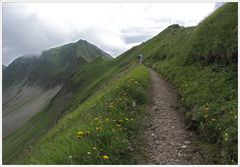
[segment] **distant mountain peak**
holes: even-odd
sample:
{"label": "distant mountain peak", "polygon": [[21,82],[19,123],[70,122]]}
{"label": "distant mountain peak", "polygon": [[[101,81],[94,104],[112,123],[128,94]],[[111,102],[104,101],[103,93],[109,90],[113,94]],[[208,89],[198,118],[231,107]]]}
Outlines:
{"label": "distant mountain peak", "polygon": [[112,56],[111,56],[107,53],[102,50],[98,47],[94,45],[86,40],[81,39],[79,40],[75,43],[76,45],[76,49],[78,53],[77,55],[79,58],[79,56],[83,57],[87,62],[91,61],[97,57],[101,56],[104,59],[112,59]]}
{"label": "distant mountain peak", "polygon": [[[112,58],[110,55],[103,51],[101,49],[85,40],[80,39],[80,40],[74,43],[70,43],[43,51],[40,56],[32,55],[26,55],[19,57],[12,62],[4,71],[3,76],[3,84],[4,88],[6,88],[17,82],[22,81],[27,81],[27,84],[36,84],[45,87],[54,86],[63,83],[68,78],[75,72],[85,64],[99,57],[107,60]],[[49,84],[46,86],[45,84]]]}
{"label": "distant mountain peak", "polygon": [[85,42],[86,43],[90,43],[86,40],[84,39],[80,39],[76,42],[78,43]]}

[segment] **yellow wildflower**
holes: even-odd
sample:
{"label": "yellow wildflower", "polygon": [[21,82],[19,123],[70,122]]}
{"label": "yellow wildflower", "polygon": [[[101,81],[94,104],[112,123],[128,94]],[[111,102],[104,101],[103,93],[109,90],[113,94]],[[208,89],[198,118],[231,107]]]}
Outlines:
{"label": "yellow wildflower", "polygon": [[96,150],[96,147],[91,148],[94,150]]}
{"label": "yellow wildflower", "polygon": [[102,130],[102,128],[98,126],[96,129],[98,131]]}
{"label": "yellow wildflower", "polygon": [[79,135],[83,136],[85,134],[84,131],[80,131],[76,134]]}
{"label": "yellow wildflower", "polygon": [[80,140],[85,134],[84,131],[81,131],[77,132],[77,136]]}
{"label": "yellow wildflower", "polygon": [[104,155],[101,157],[105,160],[108,160],[109,158],[109,156],[108,155]]}
{"label": "yellow wildflower", "polygon": [[92,152],[87,152],[88,155],[92,154],[90,153]]}

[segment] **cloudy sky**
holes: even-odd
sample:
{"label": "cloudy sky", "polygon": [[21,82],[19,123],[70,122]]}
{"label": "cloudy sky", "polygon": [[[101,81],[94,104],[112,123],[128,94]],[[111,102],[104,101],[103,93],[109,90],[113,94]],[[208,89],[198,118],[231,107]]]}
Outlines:
{"label": "cloudy sky", "polygon": [[84,39],[97,46],[114,57],[117,56],[133,46],[147,40],[156,35],[168,26],[172,24],[178,24],[184,26],[195,26],[215,9],[217,5],[214,3],[137,3],[133,4],[129,3],[98,3],[100,4],[92,3],[87,4],[85,3],[23,3],[19,4],[15,3],[3,3],[3,64],[7,65],[12,62],[15,58],[25,54],[37,54],[46,49],[68,43],[77,41],[80,39]]}

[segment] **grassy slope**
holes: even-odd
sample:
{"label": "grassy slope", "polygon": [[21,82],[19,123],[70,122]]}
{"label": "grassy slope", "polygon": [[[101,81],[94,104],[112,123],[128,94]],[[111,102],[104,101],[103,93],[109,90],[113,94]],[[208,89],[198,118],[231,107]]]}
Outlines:
{"label": "grassy slope", "polygon": [[[51,120],[61,117],[66,114],[70,113],[75,110],[83,103],[87,101],[100,91],[104,89],[108,89],[114,81],[129,72],[129,69],[135,66],[135,61],[131,55],[135,55],[135,49],[132,49],[120,57],[110,61],[103,60],[99,58],[92,62],[86,65],[84,69],[81,70],[77,73],[70,78],[72,78],[64,87],[57,97],[52,100],[51,104],[48,109],[48,111],[51,110],[51,113],[42,112],[42,116],[40,115],[36,116],[36,119],[40,119],[45,116],[49,118],[49,114],[51,119],[50,118],[49,126],[43,127],[46,124],[41,124],[41,121],[38,122],[39,126],[30,133],[25,135],[23,132],[36,121],[33,119],[34,122],[30,122],[22,128],[15,134],[7,139],[4,143],[6,143],[4,153],[7,154],[5,160],[15,151],[14,147],[18,145],[21,156],[14,159],[9,159],[9,161],[5,161],[5,163],[16,163],[16,159],[22,159],[22,155],[25,156],[23,150],[25,147],[25,153],[28,140],[33,138],[33,141],[36,141],[38,137],[43,135],[37,132],[41,130],[45,132],[50,126],[53,121]],[[64,102],[57,98],[60,97],[68,92],[75,92],[74,96],[69,99],[64,98]],[[15,139],[18,138],[18,142],[14,145],[13,145],[7,141]],[[63,113],[59,112],[61,110],[55,106],[60,106],[60,108],[63,108],[60,104],[65,103]],[[45,121],[48,120],[43,118]],[[18,135],[21,134],[22,136]]]}
{"label": "grassy slope", "polygon": [[216,11],[211,15],[199,24],[194,36],[193,41],[193,46],[191,51],[189,54],[191,60],[197,60],[203,61],[207,63],[216,62],[223,64],[237,63],[237,44],[238,46],[237,37],[237,33],[238,29],[237,25],[238,15],[237,16],[238,7],[236,3],[229,3]]}
{"label": "grassy slope", "polygon": [[[82,104],[62,119],[56,127],[55,127],[34,146],[27,156],[30,156],[21,163],[40,164],[132,164],[136,163],[133,157],[132,147],[133,140],[137,131],[139,128],[139,123],[141,120],[142,111],[144,111],[144,105],[147,100],[147,91],[150,79],[148,71],[145,67],[140,66],[118,80],[106,89],[99,90],[98,94]],[[135,108],[132,104],[134,100],[137,103]],[[108,156],[109,159],[104,160],[104,155]],[[84,135],[78,135],[77,132],[82,132]]]}
{"label": "grassy slope", "polygon": [[209,152],[209,157],[212,163],[237,163],[237,62],[237,3],[228,3],[214,13],[202,22],[196,27],[185,28],[176,26],[172,26],[167,29],[141,47],[141,51],[146,55],[146,64],[153,67],[178,88],[179,92],[182,97],[182,101],[187,108],[186,116],[189,120],[192,127],[197,129],[203,140],[202,147]]}
{"label": "grassy slope", "polygon": [[[21,156],[24,148],[33,143],[41,136],[46,133],[49,128],[53,126],[66,110],[65,107],[69,105],[69,101],[73,99],[77,93],[82,91],[86,93],[91,92],[91,90],[97,89],[101,83],[100,80],[106,77],[107,68],[104,69],[101,67],[108,64],[104,61],[100,58],[109,59],[112,57],[105,53],[95,46],[85,41],[80,40],[80,41],[44,51],[40,58],[34,57],[20,57],[12,63],[7,71],[3,81],[5,88],[16,82],[22,81],[28,77],[27,85],[35,85],[46,88],[50,88],[55,86],[60,83],[71,81],[71,76],[77,71],[92,70],[87,72],[89,75],[87,79],[83,75],[78,78],[83,79],[77,83],[78,89],[76,90],[72,90],[72,97],[66,101],[66,96],[65,94],[58,99],[58,94],[55,97],[42,111],[31,119],[13,133],[3,139],[3,163],[12,163]],[[95,61],[88,63],[85,59],[86,55],[89,61],[95,60]],[[64,92],[66,87],[64,84],[63,90],[58,93]],[[102,68],[98,70],[93,66],[98,64],[97,68]],[[54,105],[62,107],[54,108]],[[113,75],[110,71],[107,73]],[[17,80],[13,80],[13,78],[17,78]],[[96,77],[95,74],[99,74]],[[79,51],[83,50],[83,52]]]}
{"label": "grassy slope", "polygon": [[[15,163],[17,159],[22,159],[24,149],[28,146],[34,143],[36,140],[47,132],[49,128],[53,127],[62,116],[71,111],[75,109],[78,105],[86,100],[96,93],[96,91],[103,88],[110,83],[124,71],[130,68],[130,62],[125,60],[117,61],[106,61],[101,58],[97,58],[97,59],[84,66],[84,68],[71,77],[71,79],[66,83],[62,89],[45,109],[40,113],[35,116],[16,131],[10,135],[3,139],[3,160],[4,164]],[[69,93],[73,94],[70,98],[67,98],[66,94],[70,94]]]}
{"label": "grassy slope", "polygon": [[51,120],[50,120],[47,112],[42,111],[34,116],[31,120],[27,121],[23,126],[15,131],[15,132],[3,139],[3,163],[5,164],[14,163],[17,158],[22,157],[22,150],[25,148],[34,141],[38,139],[41,136],[45,134],[50,125]]}

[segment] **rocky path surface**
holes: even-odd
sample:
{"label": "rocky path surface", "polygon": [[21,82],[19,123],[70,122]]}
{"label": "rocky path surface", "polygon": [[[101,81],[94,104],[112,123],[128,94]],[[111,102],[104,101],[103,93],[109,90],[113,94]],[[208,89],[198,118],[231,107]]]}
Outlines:
{"label": "rocky path surface", "polygon": [[148,115],[145,119],[145,130],[142,137],[144,142],[141,149],[142,149],[145,155],[143,159],[139,164],[168,164],[172,165],[177,164],[185,164],[183,165],[192,164],[205,164],[203,156],[200,152],[196,145],[196,136],[193,132],[189,131],[185,123],[184,114],[179,111],[180,101],[179,97],[175,89],[166,81],[159,76],[159,74],[152,70],[150,70],[151,76],[151,90],[150,94],[151,98],[151,101],[148,107]]}

